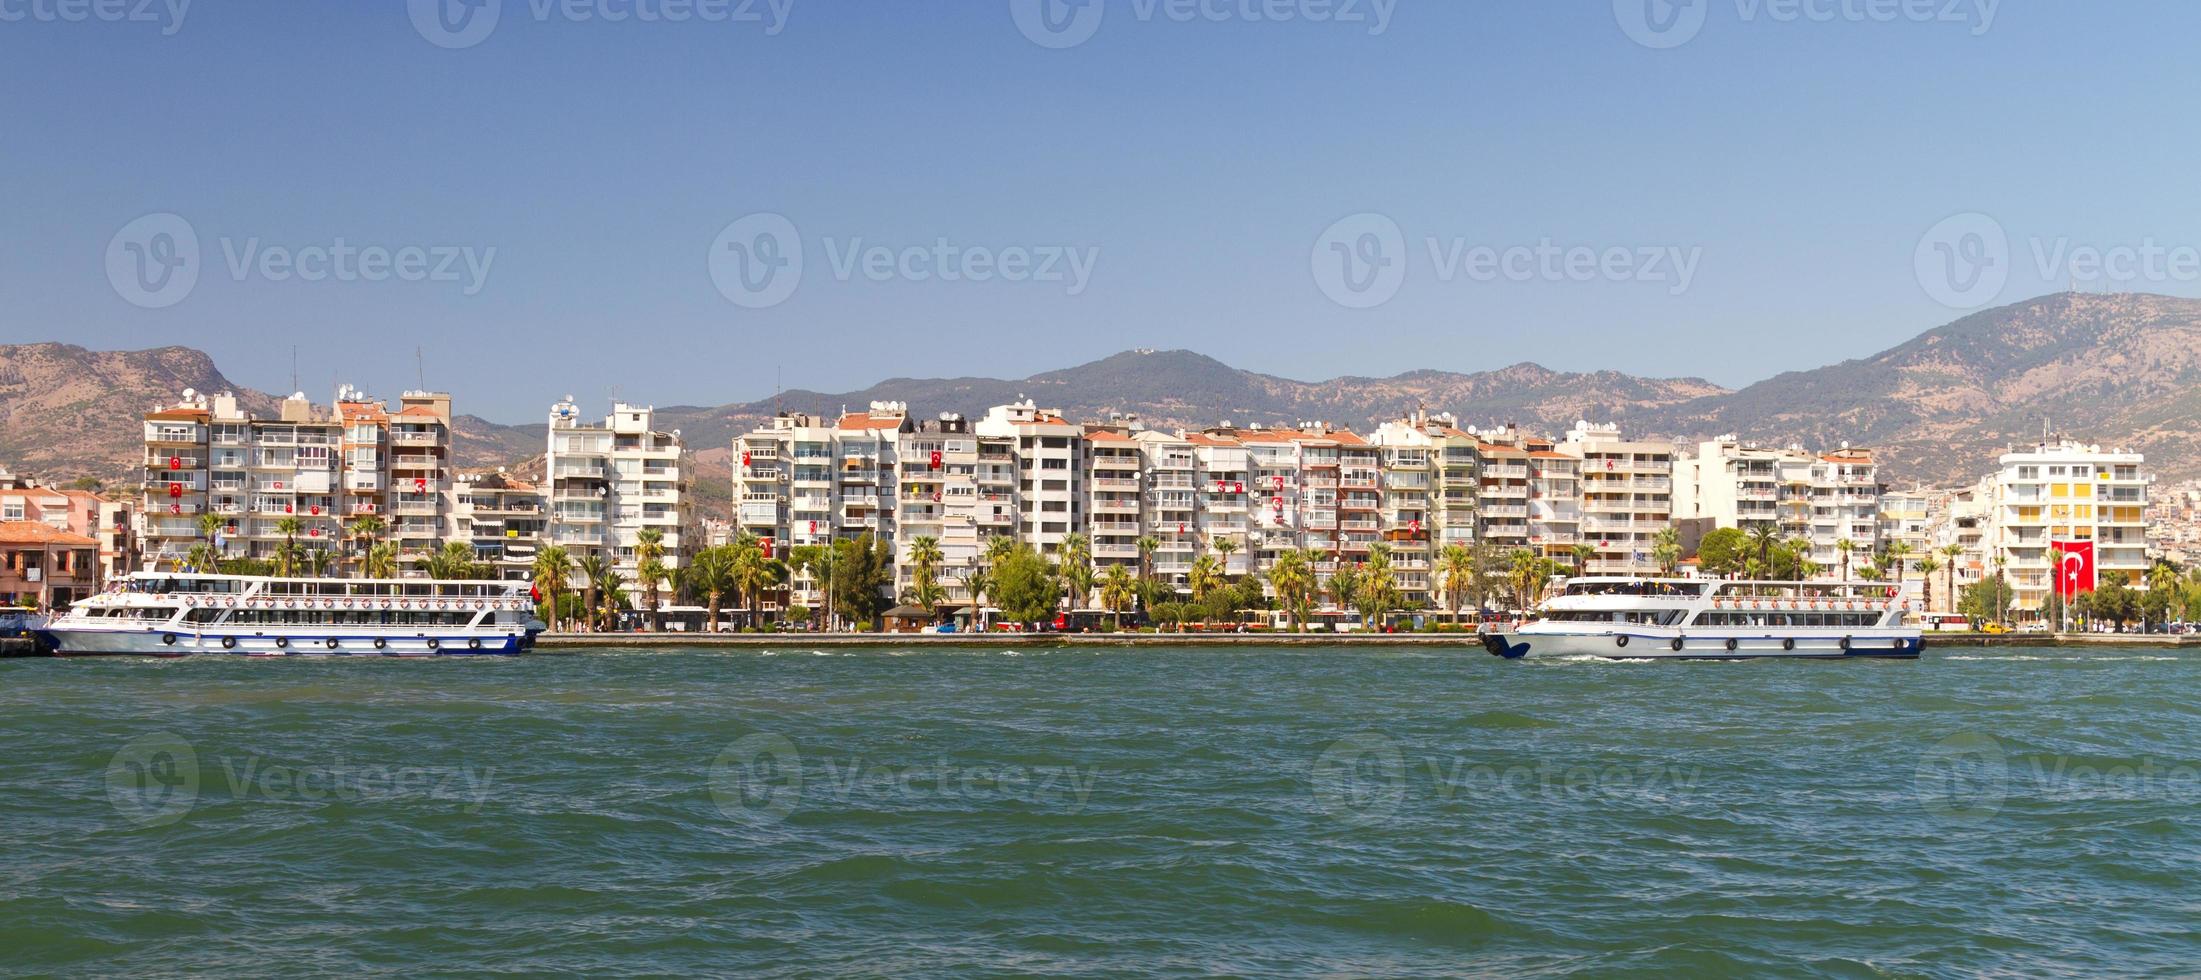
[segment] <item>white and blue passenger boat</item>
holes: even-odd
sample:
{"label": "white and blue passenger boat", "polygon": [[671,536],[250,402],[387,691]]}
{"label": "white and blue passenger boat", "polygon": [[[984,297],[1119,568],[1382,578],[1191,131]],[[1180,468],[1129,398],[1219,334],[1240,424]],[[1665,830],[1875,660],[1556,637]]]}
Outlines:
{"label": "white and blue passenger boat", "polygon": [[142,572],[130,575],[105,592],[78,601],[35,633],[46,650],[61,656],[114,655],[179,657],[195,654],[229,654],[255,656],[322,655],[416,656],[523,653],[545,625],[537,619],[530,585],[526,582],[299,578]]}
{"label": "white and blue passenger boat", "polygon": [[1486,650],[1503,658],[1596,657],[1613,659],[1872,658],[1917,659],[1923,648],[1922,630],[1904,623],[1908,591],[1888,583],[1856,582],[1741,581],[1686,579],[1580,578],[1567,582],[1561,592],[1544,603],[1536,619],[1510,631],[1486,633],[1482,638]]}

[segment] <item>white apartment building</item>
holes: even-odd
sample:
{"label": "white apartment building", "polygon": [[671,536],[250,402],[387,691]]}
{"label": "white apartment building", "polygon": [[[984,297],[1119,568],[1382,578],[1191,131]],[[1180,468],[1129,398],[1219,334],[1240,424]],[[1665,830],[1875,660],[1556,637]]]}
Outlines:
{"label": "white apartment building", "polygon": [[601,423],[584,422],[570,395],[550,409],[544,474],[549,503],[548,542],[563,546],[575,561],[591,555],[604,557],[632,588],[641,588],[635,551],[641,530],[652,527],[661,533],[666,566],[677,569],[685,563],[693,521],[684,448],[679,433],[655,431],[653,408],[618,403]]}
{"label": "white apartment building", "polygon": [[1764,524],[1776,524],[1784,540],[1808,542],[1810,559],[1829,577],[1841,576],[1841,540],[1850,541],[1852,571],[1880,547],[1883,503],[1875,461],[1869,451],[1845,446],[1823,454],[1796,447],[1774,448],[1740,442],[1734,434],[1701,443],[1674,459],[1674,517],[1687,520],[1710,519],[1719,527],[1744,528]]}
{"label": "white apartment building", "polygon": [[1668,442],[1625,439],[1617,425],[1578,422],[1555,449],[1580,460],[1582,539],[1596,550],[1583,569],[1589,575],[1653,575],[1659,571],[1654,551],[1657,535],[1671,525],[1672,515],[1674,447]]}
{"label": "white apartment building", "polygon": [[1992,478],[1990,522],[1985,544],[1992,561],[2002,566],[2014,590],[2013,610],[2021,614],[2036,613],[2051,592],[2055,559],[2050,544],[2057,541],[2090,541],[2094,543],[2098,583],[2116,579],[2134,585],[2143,584],[2148,562],[2144,520],[2152,477],[2146,472],[2144,454],[2067,441],[2004,453]]}
{"label": "white apartment building", "polygon": [[942,556],[935,577],[943,589],[943,603],[952,608],[968,604],[972,598],[964,586],[962,573],[978,562],[982,554],[979,488],[977,479],[978,443],[966,417],[947,412],[935,420],[921,421],[899,434],[894,454],[898,461],[896,507],[894,513],[894,553],[897,557],[895,595],[900,596],[915,585],[914,566],[906,559],[918,538],[933,538]]}
{"label": "white apartment building", "polygon": [[1232,539],[1237,545],[1225,562],[1226,574],[1236,577],[1250,573],[1256,566],[1254,542],[1258,533],[1251,519],[1259,501],[1259,488],[1250,471],[1248,449],[1237,437],[1221,432],[1202,432],[1182,436],[1194,458],[1194,474],[1200,488],[1200,518],[1203,531],[1211,544],[1220,539]]}
{"label": "white apartment building", "polygon": [[548,499],[542,488],[503,471],[457,478],[450,493],[449,511],[451,523],[450,539],[468,541],[473,547],[476,560],[490,565],[493,577],[501,580],[524,581],[532,579],[534,561],[547,527]]}
{"label": "white apartment building", "polygon": [[202,539],[199,516],[210,513],[226,518],[218,533],[226,556],[272,559],[284,540],[283,522],[296,519],[298,543],[309,551],[346,554],[346,523],[357,516],[377,515],[387,524],[380,538],[398,545],[402,559],[422,556],[438,547],[447,528],[443,490],[450,477],[450,397],[443,393],[405,392],[395,412],[347,385],[325,412],[298,393],[284,400],[274,418],[249,417],[232,393],[206,394],[186,390],[177,404],[157,408],[144,417],[144,499],[141,509],[143,556],[152,565],[178,560]]}
{"label": "white apartment building", "polygon": [[[1029,400],[993,408],[972,427],[981,440],[1011,449],[1016,470],[1015,496],[1018,537],[1046,553],[1054,554],[1067,534],[1083,531],[1087,517],[1084,481],[1086,445],[1083,426],[1066,421],[1059,411],[1041,408]],[[1131,512],[1119,509],[1110,513],[1120,516]]]}

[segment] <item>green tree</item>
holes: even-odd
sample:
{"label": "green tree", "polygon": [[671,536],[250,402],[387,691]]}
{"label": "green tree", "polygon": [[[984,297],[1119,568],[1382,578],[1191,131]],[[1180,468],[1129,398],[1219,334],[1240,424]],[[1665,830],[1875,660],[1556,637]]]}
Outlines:
{"label": "green tree", "polygon": [[596,627],[595,612],[599,609],[598,596],[600,583],[612,566],[601,554],[586,554],[578,560],[577,566],[585,581],[585,597],[582,608],[587,612],[583,624],[592,632]]}
{"label": "green tree", "polygon": [[349,525],[349,535],[354,542],[361,559],[361,574],[370,578],[375,576],[366,567],[368,557],[373,551],[379,540],[379,536],[387,527],[386,522],[379,516],[372,514],[363,514],[354,518]]}
{"label": "green tree", "polygon": [[1706,534],[1699,544],[1698,553],[1701,571],[1709,576],[1730,577],[1742,573],[1746,567],[1749,542],[1748,534],[1736,528],[1719,528]]}
{"label": "green tree", "polygon": [[1574,565],[1574,573],[1578,576],[1585,575],[1588,561],[1595,557],[1597,550],[1595,546],[1585,543],[1577,543],[1569,549]]}
{"label": "green tree", "polygon": [[1302,631],[1314,595],[1317,580],[1314,565],[1303,551],[1289,550],[1278,555],[1268,574],[1270,586],[1275,592],[1279,606],[1286,612],[1294,632]]}
{"label": "green tree", "polygon": [[874,623],[890,605],[894,574],[890,546],[881,536],[867,533],[857,538],[834,541],[833,578],[834,601],[837,610],[845,617],[864,623]]}
{"label": "green tree", "polygon": [[1204,600],[1217,588],[1226,583],[1220,562],[1213,555],[1200,555],[1191,565],[1188,575],[1188,585],[1193,597],[1196,602]]}
{"label": "green tree", "polygon": [[831,546],[811,544],[794,546],[789,552],[789,565],[793,571],[808,575],[817,586],[824,603],[816,613],[822,617],[821,628],[830,628],[833,624],[833,600],[832,575],[835,551]]}
{"label": "green tree", "polygon": [[1845,581],[1850,580],[1852,555],[1856,547],[1856,541],[1845,537],[1838,540],[1835,546],[1841,557],[1841,578]]}
{"label": "green tree", "polygon": [[1365,628],[1376,629],[1380,628],[1386,615],[1400,605],[1400,599],[1388,545],[1379,542],[1372,547],[1370,557],[1363,567],[1357,607]]}
{"label": "green tree", "polygon": [[937,608],[943,600],[944,594],[938,583],[938,570],[944,558],[938,539],[931,536],[916,536],[911,541],[907,562],[910,567],[912,584],[909,594],[912,600],[937,616]]}
{"label": "green tree", "polygon": [[716,547],[707,548],[696,554],[684,573],[686,585],[703,599],[707,615],[707,630],[714,633],[719,630],[723,598],[738,588],[734,562],[734,548],[728,544]]}
{"label": "green tree", "polygon": [[278,519],[275,530],[285,539],[277,548],[276,559],[279,577],[291,577],[295,575],[303,554],[295,539],[304,529],[304,522],[294,515]]}
{"label": "green tree", "polygon": [[1783,540],[1778,524],[1771,521],[1757,521],[1748,525],[1745,533],[1747,537],[1749,553],[1755,555],[1760,573],[1770,577],[1774,567],[1773,551]]}
{"label": "green tree", "polygon": [[379,542],[370,546],[362,560],[362,574],[369,579],[393,579],[397,577],[399,560],[397,550],[394,544],[387,542]]}
{"label": "green tree", "polygon": [[[539,548],[532,566],[533,586],[540,596],[545,610],[546,627],[555,633],[560,622],[558,600],[568,587],[572,562],[569,552],[561,545],[550,544]],[[388,559],[395,563],[394,548]]]}
{"label": "green tree", "polygon": [[1541,596],[1543,588],[1555,570],[1554,563],[1550,560],[1539,556],[1524,547],[1511,552],[1509,582],[1517,608],[1524,612],[1533,610]]}
{"label": "green tree", "polygon": [[1933,589],[1932,580],[1933,574],[1941,569],[1941,564],[1933,552],[1929,552],[1916,563],[1916,569],[1923,577],[1923,610],[1929,613],[1933,611]]}
{"label": "green tree", "polygon": [[1095,577],[1089,539],[1083,534],[1074,532],[1064,536],[1059,548],[1060,562],[1060,574],[1066,590],[1069,608],[1074,609],[1083,608],[1090,602]]}
{"label": "green tree", "polygon": [[1363,581],[1363,571],[1359,565],[1341,564],[1329,577],[1326,587],[1332,606],[1342,611],[1357,608],[1361,596]]}
{"label": "green tree", "polygon": [[1677,528],[1669,526],[1660,530],[1655,536],[1652,555],[1663,576],[1672,576],[1676,574],[1683,553],[1679,543],[1679,532]]}
{"label": "green tree", "polygon": [[1028,547],[1018,547],[997,561],[991,572],[994,579],[996,603],[1011,621],[1033,623],[1049,618],[1054,611],[1061,592],[1061,585],[1056,571],[1043,556]]}
{"label": "green tree", "polygon": [[638,576],[642,579],[649,630],[653,632],[662,631],[660,596],[660,584],[669,577],[670,568],[665,563],[666,551],[662,529],[646,526],[637,532],[636,556]]}
{"label": "green tree", "polygon": [[1121,629],[1121,614],[1137,597],[1135,578],[1125,565],[1109,565],[1099,580],[1101,604],[1112,614],[1112,619],[1116,628]]}
{"label": "green tree", "polygon": [[1479,574],[1473,549],[1455,542],[1445,546],[1439,551],[1435,565],[1435,571],[1448,607],[1456,620],[1463,605],[1473,592],[1475,579]]}

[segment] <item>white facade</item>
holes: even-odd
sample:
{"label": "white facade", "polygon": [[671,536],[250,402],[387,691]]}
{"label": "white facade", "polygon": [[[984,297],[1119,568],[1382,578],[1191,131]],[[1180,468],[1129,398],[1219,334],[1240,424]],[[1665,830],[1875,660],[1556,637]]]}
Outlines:
{"label": "white facade", "polygon": [[677,569],[685,563],[693,523],[684,450],[679,433],[655,431],[653,409],[619,403],[601,423],[586,423],[570,397],[550,409],[544,480],[549,506],[548,541],[563,546],[575,561],[592,554],[607,559],[631,587],[639,585],[636,548],[642,529],[655,528],[662,536],[666,566]]}
{"label": "white facade", "polygon": [[2037,611],[2051,592],[2054,557],[2050,546],[2053,541],[2093,541],[2099,582],[2117,578],[2131,584],[2140,585],[2148,568],[2145,523],[2150,477],[2143,454],[2066,441],[2003,454],[1992,480],[1990,522],[1985,544],[1991,558],[2004,569],[2014,590],[2013,608],[2020,613]]}

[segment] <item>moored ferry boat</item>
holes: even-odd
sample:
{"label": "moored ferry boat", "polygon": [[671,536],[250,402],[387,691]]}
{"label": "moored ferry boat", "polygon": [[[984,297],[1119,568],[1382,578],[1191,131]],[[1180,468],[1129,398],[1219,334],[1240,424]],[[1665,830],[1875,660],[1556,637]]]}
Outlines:
{"label": "moored ferry boat", "polygon": [[141,572],[130,575],[108,591],[81,600],[36,632],[41,644],[57,656],[120,655],[180,657],[193,654],[414,656],[521,653],[531,648],[543,625],[534,615],[535,605],[527,582],[489,581],[326,579]]}
{"label": "moored ferry boat", "polygon": [[1564,589],[1541,607],[1538,618],[1513,630],[1484,634],[1484,648],[1500,657],[1598,657],[1614,659],[1734,659],[1763,657],[1916,659],[1924,647],[1921,629],[1904,625],[1907,590],[1890,584],[1866,582],[1735,581],[1683,579],[1579,578],[1566,583]]}

